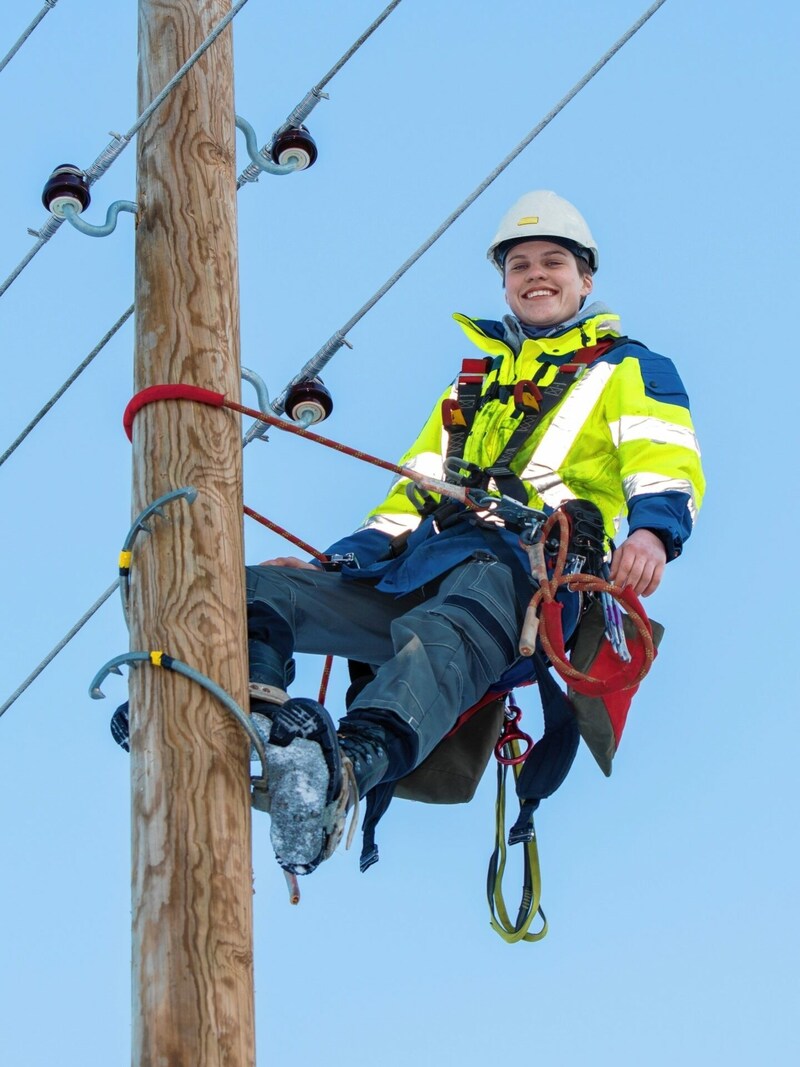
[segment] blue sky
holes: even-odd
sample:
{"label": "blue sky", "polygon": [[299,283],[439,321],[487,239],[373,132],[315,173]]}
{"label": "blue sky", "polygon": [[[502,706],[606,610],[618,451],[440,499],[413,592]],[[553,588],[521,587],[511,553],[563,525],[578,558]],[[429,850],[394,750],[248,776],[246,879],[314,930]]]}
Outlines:
{"label": "blue sky", "polygon": [[[793,1010],[797,1003],[796,716],[793,590],[797,436],[792,285],[797,243],[797,6],[668,1],[642,31],[357,327],[324,376],[337,405],[325,429],[331,436],[392,460],[401,453],[465,354],[451,311],[498,317],[504,310],[498,278],[483,256],[500,215],[528,188],[553,188],[580,206],[600,245],[595,295],[621,313],[627,333],[675,359],[690,392],[710,487],[696,534],[648,607],[668,627],[662,654],[639,695],[610,781],[582,751],[570,778],[537,818],[550,935],[539,945],[506,946],[490,929],[482,890],[493,827],[493,774],[469,806],[439,809],[396,801],[380,828],[381,863],[362,877],[355,855],[339,854],[303,884],[303,903],[290,909],[263,817],[253,820],[258,1062],[404,1065],[475,1064],[529,1054],[548,1066],[794,1063],[799,1053]],[[277,392],[641,13],[644,2],[567,0],[557,5],[406,0],[338,75],[309,121],[321,153],[313,170],[288,178],[264,178],[239,194],[242,357]],[[100,664],[127,648],[127,633],[114,598],[0,720],[0,797],[3,873],[0,883],[0,1062],[15,1067],[116,1067],[130,1061],[129,790],[126,758],[110,739],[106,720],[125,692],[124,679],[109,679],[104,704],[89,701],[86,686]],[[132,327],[128,324],[1,470],[2,701],[114,579],[118,551],[130,521],[130,449],[120,419],[132,391]],[[6,145],[1,175],[0,280],[23,258],[46,215],[38,198],[50,170],[67,160],[86,166],[136,118],[136,3],[61,0],[0,76],[0,117]],[[133,221],[124,215],[114,235],[98,242],[63,227],[0,300],[3,373],[0,452],[133,300]],[[251,0],[235,22],[236,106],[264,140],[382,9],[374,1]],[[385,474],[277,434],[245,452],[245,501],[321,548],[355,526],[386,488]],[[93,222],[114,199],[135,199],[133,146],[94,188]],[[21,0],[0,14],[0,53],[4,53],[42,5]],[[248,561],[286,552],[283,543],[250,523],[245,528]],[[303,661],[294,691],[315,694],[321,664]],[[337,665],[329,705],[341,708],[346,671]],[[534,693],[519,695],[533,733],[540,722]]]}

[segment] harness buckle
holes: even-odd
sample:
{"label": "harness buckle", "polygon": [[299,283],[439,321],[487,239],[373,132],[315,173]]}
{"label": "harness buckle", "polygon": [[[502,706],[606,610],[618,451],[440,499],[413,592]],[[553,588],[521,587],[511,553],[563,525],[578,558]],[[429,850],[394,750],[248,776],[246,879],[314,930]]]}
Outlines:
{"label": "harness buckle", "polygon": [[476,464],[456,456],[447,456],[443,465],[447,481],[473,488],[481,487],[486,479],[485,471]]}
{"label": "harness buckle", "polygon": [[330,572],[339,572],[345,566],[357,569],[361,567],[356,555],[353,551],[342,554],[338,553],[331,554],[322,564],[324,570]]}
{"label": "harness buckle", "polygon": [[522,414],[538,412],[543,395],[540,389],[530,380],[519,380],[514,387],[513,397],[516,412]]}
{"label": "harness buckle", "polygon": [[443,425],[446,431],[450,431],[456,428],[467,428],[467,421],[457,399],[446,399],[442,402],[441,409]]}
{"label": "harness buckle", "polygon": [[[537,542],[547,517],[544,512],[529,507],[506,495],[497,497],[480,490],[474,490],[469,493],[471,501],[481,509],[490,512],[492,516],[501,520],[509,531],[517,533],[525,544],[533,544]],[[487,473],[493,473],[491,468]]]}

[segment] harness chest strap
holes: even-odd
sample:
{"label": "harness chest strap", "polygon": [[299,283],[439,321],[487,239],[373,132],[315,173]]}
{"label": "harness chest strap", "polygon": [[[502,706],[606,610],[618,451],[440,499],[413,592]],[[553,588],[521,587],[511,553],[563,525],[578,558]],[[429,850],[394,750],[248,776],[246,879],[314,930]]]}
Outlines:
{"label": "harness chest strap", "polygon": [[456,384],[456,399],[445,399],[442,403],[442,421],[448,436],[446,460],[463,458],[476,415],[481,406],[492,399],[513,397],[520,422],[492,466],[483,469],[487,478],[494,478],[500,492],[527,503],[527,495],[520,479],[510,471],[510,465],[541,421],[563,397],[578,372],[627,338],[613,338],[576,351],[567,363],[562,364],[552,382],[541,390],[535,380],[544,375],[549,365],[543,363],[533,381],[523,379],[515,382],[513,388],[493,383],[484,394],[485,379],[491,368],[492,358],[464,358]]}
{"label": "harness chest strap", "polygon": [[490,357],[464,359],[456,383],[456,399],[448,398],[443,401],[441,410],[443,425],[448,434],[447,456],[463,456],[467,439],[472,428],[486,377],[491,367],[492,361]]}

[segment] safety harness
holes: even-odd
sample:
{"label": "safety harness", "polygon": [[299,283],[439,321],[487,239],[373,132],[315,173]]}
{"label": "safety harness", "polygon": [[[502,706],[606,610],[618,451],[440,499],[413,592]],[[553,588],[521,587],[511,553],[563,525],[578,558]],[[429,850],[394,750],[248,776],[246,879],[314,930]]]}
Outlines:
{"label": "safety harness", "polygon": [[[538,425],[563,397],[583,368],[618,345],[629,342],[627,336],[602,341],[574,352],[568,362],[561,364],[555,377],[547,386],[540,388],[539,383],[553,364],[543,362],[531,380],[522,379],[507,387],[494,380],[484,392],[484,383],[494,364],[492,357],[464,358],[456,383],[456,397],[445,399],[441,407],[443,425],[448,437],[445,466],[447,480],[485,489],[493,478],[499,492],[523,503],[527,503],[528,495],[522,480],[511,471],[511,465]],[[483,468],[464,460],[466,445],[478,411],[488,403],[497,400],[505,404],[513,396],[514,414],[520,421],[492,466]]]}

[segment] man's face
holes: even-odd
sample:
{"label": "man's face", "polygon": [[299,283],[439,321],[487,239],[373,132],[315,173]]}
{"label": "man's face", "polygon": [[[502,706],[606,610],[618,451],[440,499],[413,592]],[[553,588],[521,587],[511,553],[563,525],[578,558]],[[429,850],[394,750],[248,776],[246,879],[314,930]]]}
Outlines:
{"label": "man's face", "polygon": [[579,270],[575,256],[560,245],[544,240],[537,239],[522,242],[512,247],[505,260],[504,279],[506,302],[522,323],[537,326],[551,326],[565,321],[577,314],[583,298],[591,292],[594,283],[590,274],[583,275]]}

